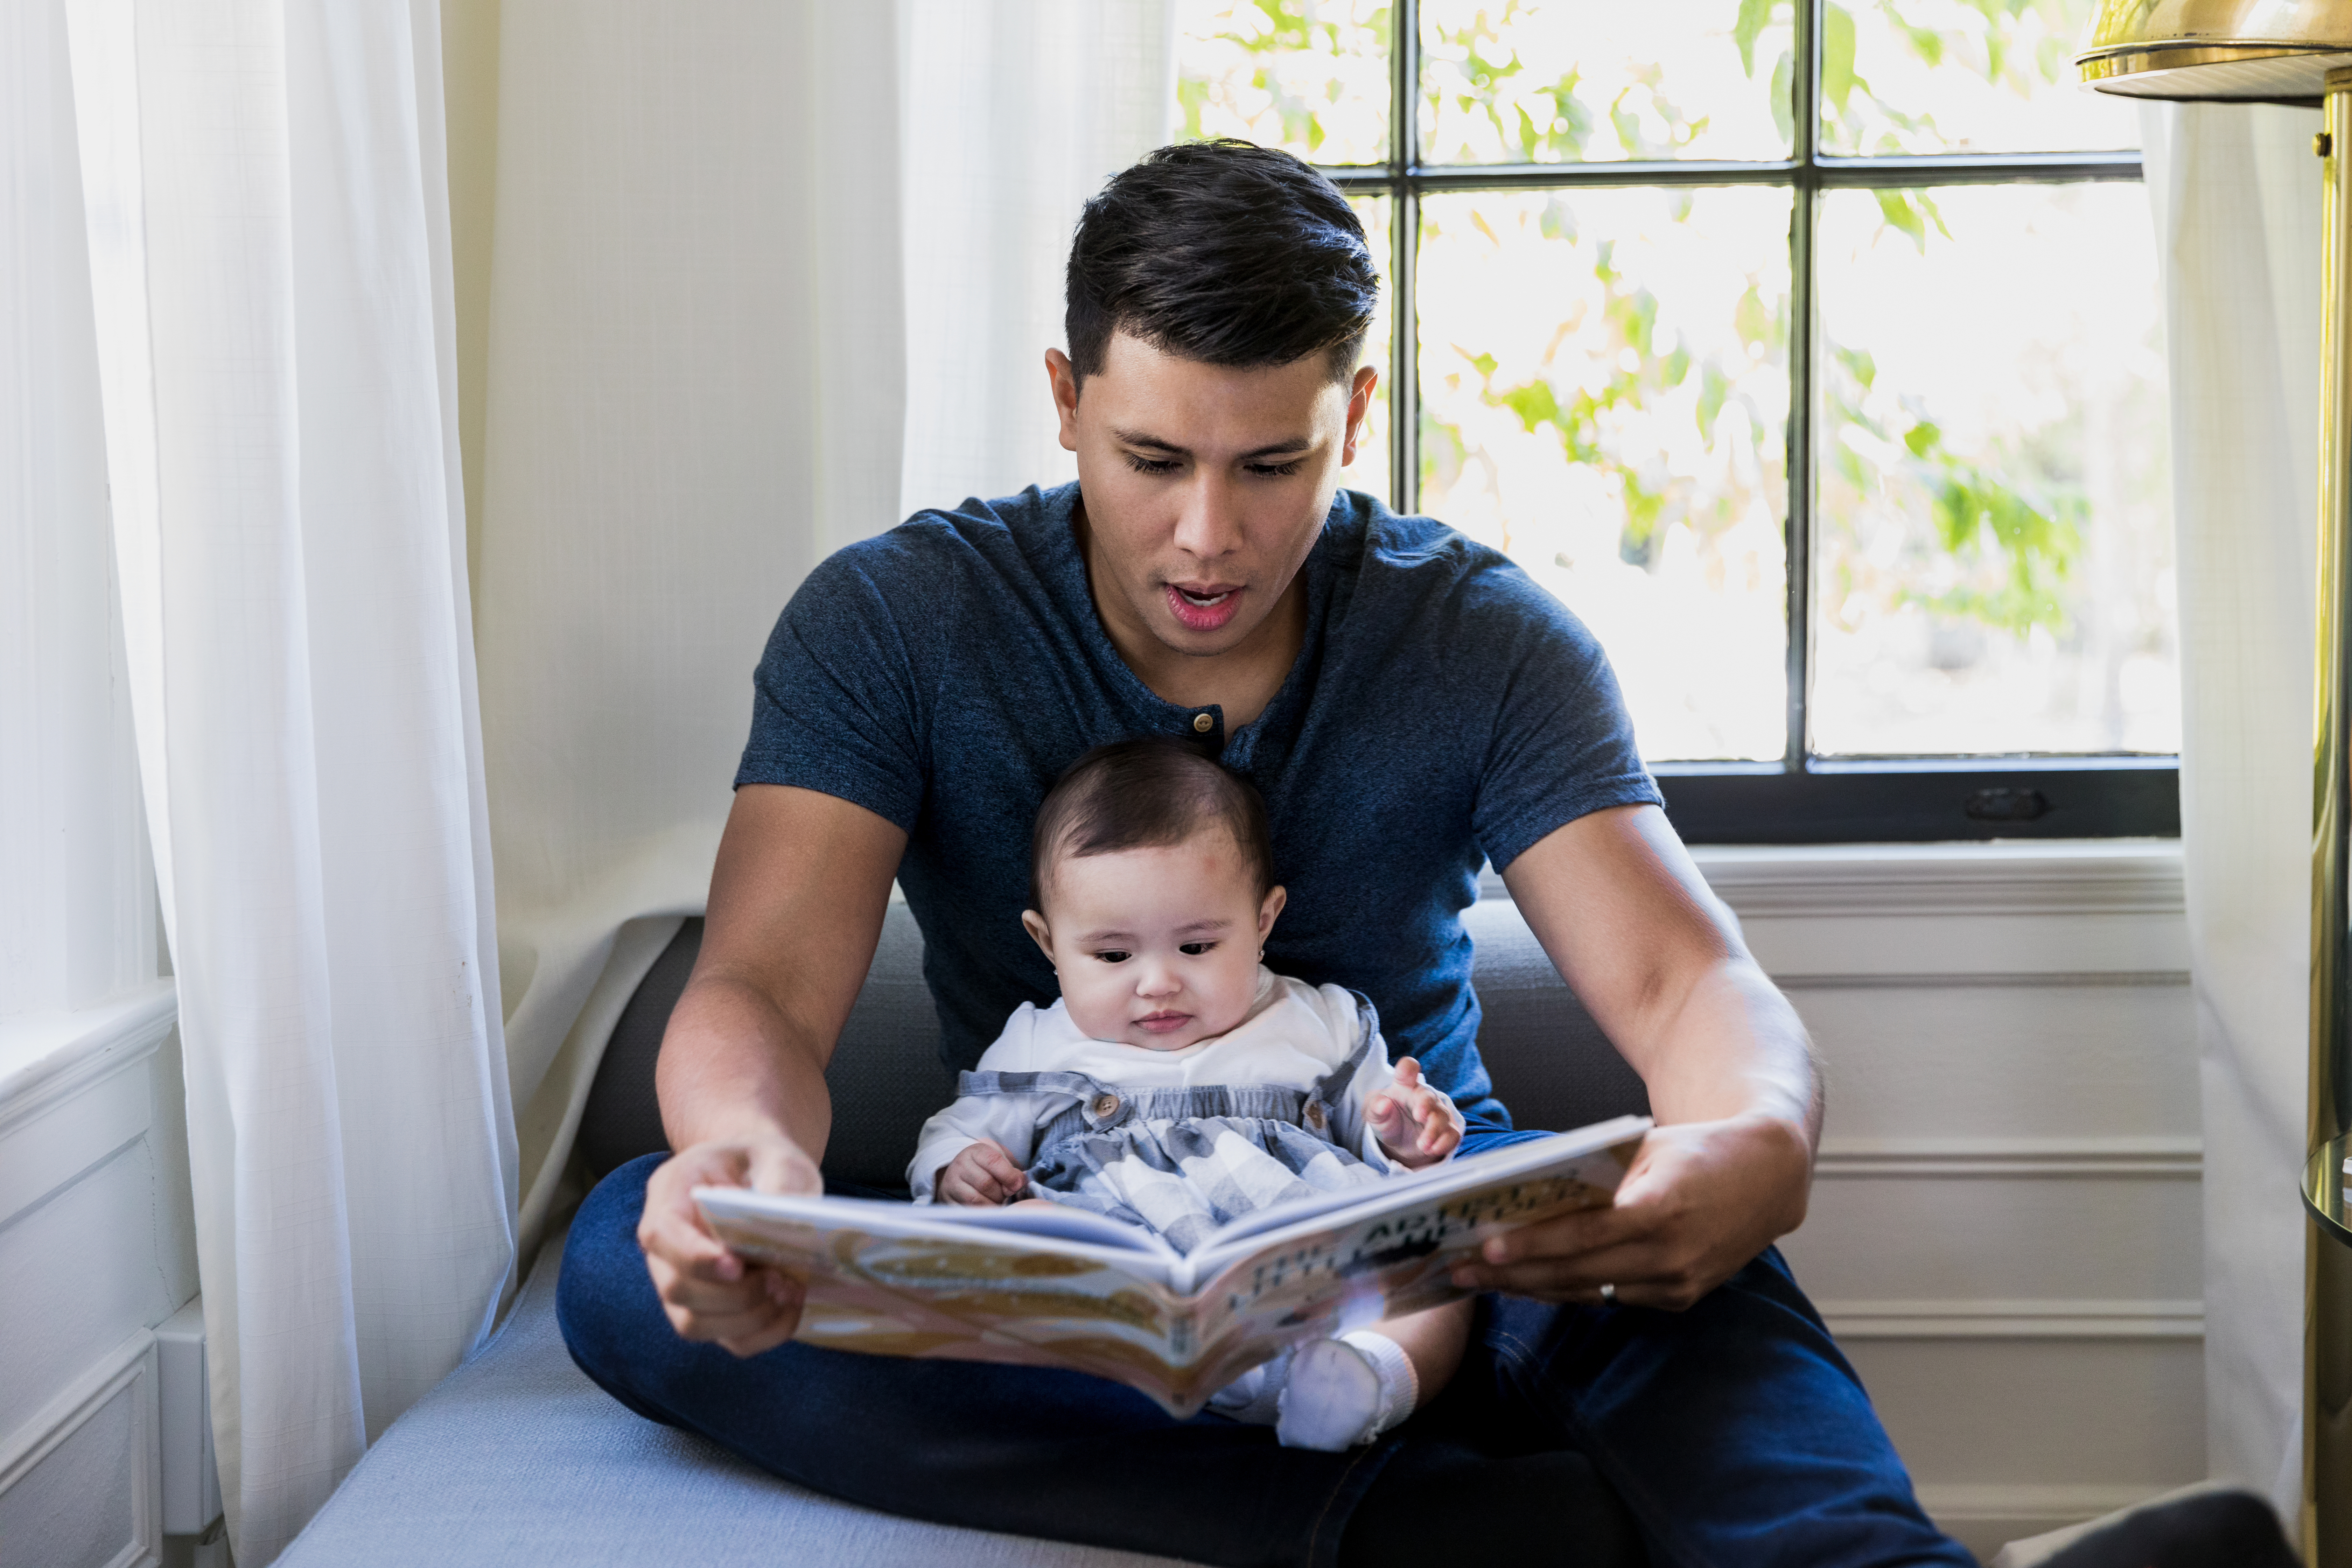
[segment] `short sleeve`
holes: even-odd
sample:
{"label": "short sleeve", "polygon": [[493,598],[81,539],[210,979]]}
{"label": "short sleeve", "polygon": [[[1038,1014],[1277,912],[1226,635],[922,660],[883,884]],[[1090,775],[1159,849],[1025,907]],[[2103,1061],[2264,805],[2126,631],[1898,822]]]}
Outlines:
{"label": "short sleeve", "polygon": [[1597,810],[1632,804],[1663,804],[1663,797],[1642,761],[1633,726],[1612,670],[1598,642],[1565,605],[1513,565],[1486,573],[1475,616],[1487,628],[1472,641],[1493,647],[1500,657],[1490,672],[1500,692],[1477,786],[1473,826],[1481,850],[1498,871],[1559,827]]}
{"label": "short sleeve", "polygon": [[923,797],[925,779],[921,682],[901,624],[881,580],[889,563],[877,541],[839,552],[811,573],[781,615],[757,669],[751,734],[734,783],[799,786],[849,800],[912,832]]}

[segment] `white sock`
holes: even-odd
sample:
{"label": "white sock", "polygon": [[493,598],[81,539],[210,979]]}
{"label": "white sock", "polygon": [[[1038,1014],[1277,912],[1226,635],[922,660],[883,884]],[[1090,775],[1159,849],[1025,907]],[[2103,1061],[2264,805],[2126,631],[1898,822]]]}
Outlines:
{"label": "white sock", "polygon": [[1360,1330],[1331,1341],[1315,1342],[1300,1348],[1292,1361],[1278,1399],[1277,1440],[1285,1446],[1337,1452],[1367,1442],[1409,1417],[1418,1401],[1417,1376],[1403,1349],[1382,1334]]}
{"label": "white sock", "polygon": [[1296,1353],[1295,1347],[1286,1349],[1275,1359],[1245,1372],[1209,1399],[1206,1409],[1244,1424],[1275,1425],[1278,1418],[1280,1395]]}

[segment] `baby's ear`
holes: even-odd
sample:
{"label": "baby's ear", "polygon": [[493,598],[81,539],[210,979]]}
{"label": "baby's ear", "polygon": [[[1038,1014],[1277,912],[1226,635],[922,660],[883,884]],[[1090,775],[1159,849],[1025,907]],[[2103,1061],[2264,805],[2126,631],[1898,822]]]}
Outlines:
{"label": "baby's ear", "polygon": [[1269,889],[1261,905],[1257,926],[1258,940],[1262,944],[1269,934],[1278,915],[1286,904],[1286,890],[1279,884]]}
{"label": "baby's ear", "polygon": [[1050,962],[1053,957],[1049,927],[1041,912],[1034,910],[1024,910],[1022,921],[1024,929]]}

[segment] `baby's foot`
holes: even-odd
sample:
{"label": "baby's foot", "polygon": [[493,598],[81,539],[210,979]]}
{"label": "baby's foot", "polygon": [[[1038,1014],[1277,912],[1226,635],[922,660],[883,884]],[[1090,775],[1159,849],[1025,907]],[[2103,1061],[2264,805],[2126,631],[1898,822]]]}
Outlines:
{"label": "baby's foot", "polygon": [[1329,1341],[1316,1342],[1301,1347],[1293,1357],[1278,1399],[1277,1440],[1285,1446],[1337,1452],[1368,1441],[1406,1419],[1418,1401],[1417,1378],[1409,1357],[1393,1341],[1366,1330]]}
{"label": "baby's foot", "polygon": [[1279,1412],[1278,1399],[1296,1352],[1286,1348],[1275,1360],[1246,1371],[1208,1400],[1208,1410],[1241,1423],[1264,1426],[1276,1425]]}

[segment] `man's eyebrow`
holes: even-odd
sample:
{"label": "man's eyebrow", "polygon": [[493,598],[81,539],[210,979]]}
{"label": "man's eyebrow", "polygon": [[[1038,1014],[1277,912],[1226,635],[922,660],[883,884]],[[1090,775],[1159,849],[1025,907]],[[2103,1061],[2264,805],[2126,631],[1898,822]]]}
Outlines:
{"label": "man's eyebrow", "polygon": [[[1193,456],[1188,448],[1145,432],[1114,429],[1113,436],[1123,444],[1181,457]],[[1286,439],[1241,454],[1239,460],[1246,461],[1306,452],[1316,444],[1310,436],[1301,436]]]}

